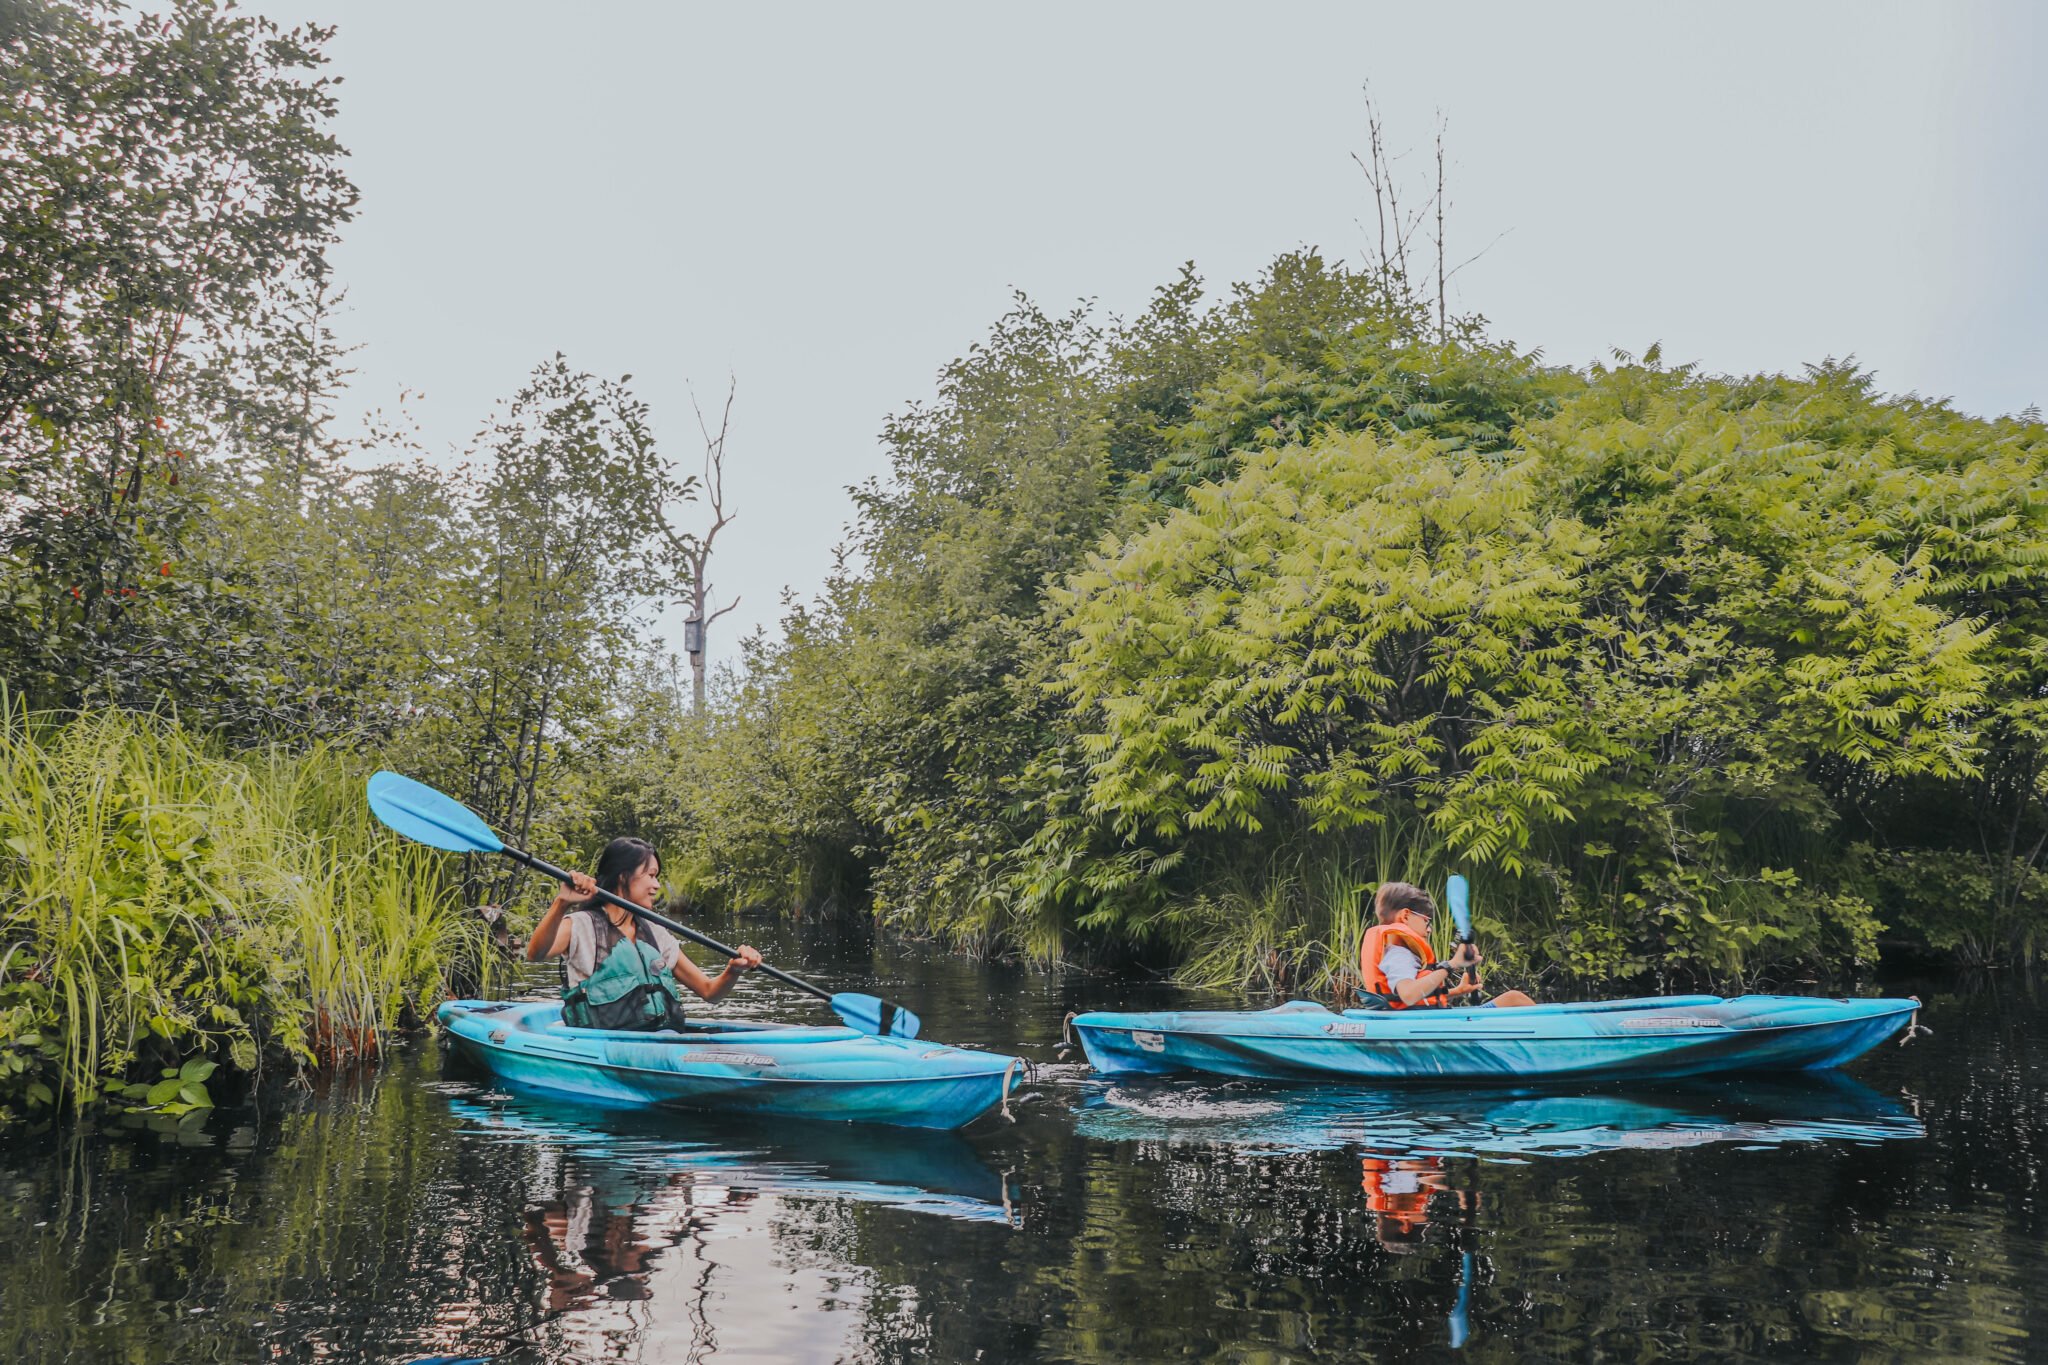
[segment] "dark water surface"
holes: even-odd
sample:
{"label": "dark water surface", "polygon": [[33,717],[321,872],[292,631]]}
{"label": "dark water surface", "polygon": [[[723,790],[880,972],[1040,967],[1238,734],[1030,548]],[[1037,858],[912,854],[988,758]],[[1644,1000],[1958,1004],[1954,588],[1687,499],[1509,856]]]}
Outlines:
{"label": "dark water surface", "polygon": [[[986,1118],[958,1137],[686,1115],[621,1115],[500,1089],[423,1043],[376,1071],[225,1108],[181,1133],[71,1131],[0,1139],[7,1236],[0,1243],[0,1358],[9,1361],[398,1361],[467,1355],[504,1361],[1515,1360],[2047,1360],[2048,1004],[2026,983],[1886,981],[1886,993],[1920,993],[1934,1035],[1866,1058],[1845,1075],[1612,1090],[1360,1092],[1199,1080],[1108,1086],[1056,1053],[1067,1010],[1218,1002],[1130,980],[1043,976],[821,933],[797,938],[748,925],[771,959],[847,988],[878,987],[921,1010],[927,1037],[1017,1052],[1040,1066],[1014,1121]],[[732,1012],[808,1020],[815,1011],[756,978]]]}

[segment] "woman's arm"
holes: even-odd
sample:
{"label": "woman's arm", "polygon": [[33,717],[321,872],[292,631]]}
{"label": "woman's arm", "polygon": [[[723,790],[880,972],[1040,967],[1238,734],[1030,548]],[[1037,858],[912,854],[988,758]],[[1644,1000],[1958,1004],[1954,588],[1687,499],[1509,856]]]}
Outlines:
{"label": "woman's arm", "polygon": [[568,914],[588,904],[596,890],[595,882],[587,873],[572,873],[572,885],[559,890],[527,941],[526,956],[529,961],[540,961],[557,957],[568,950],[571,940],[571,926],[567,919]]}
{"label": "woman's arm", "polygon": [[709,975],[686,954],[678,952],[674,972],[676,978],[702,999],[715,1000],[728,993],[745,972],[760,964],[761,957],[758,951],[749,945],[739,945],[737,956],[729,960],[723,970],[716,976]]}

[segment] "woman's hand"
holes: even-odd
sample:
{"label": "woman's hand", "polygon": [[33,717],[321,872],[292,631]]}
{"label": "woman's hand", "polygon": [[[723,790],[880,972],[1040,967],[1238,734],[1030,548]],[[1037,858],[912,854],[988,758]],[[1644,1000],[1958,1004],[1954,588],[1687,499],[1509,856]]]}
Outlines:
{"label": "woman's hand", "polygon": [[762,964],[761,954],[750,945],[741,945],[719,973],[711,977],[685,954],[678,954],[674,971],[678,979],[701,998],[714,1001],[729,992],[746,972]]}
{"label": "woman's hand", "polygon": [[570,884],[559,888],[528,940],[526,954],[528,960],[539,961],[558,956],[568,950],[571,937],[565,915],[591,902],[597,890],[594,879],[585,872],[570,873]]}

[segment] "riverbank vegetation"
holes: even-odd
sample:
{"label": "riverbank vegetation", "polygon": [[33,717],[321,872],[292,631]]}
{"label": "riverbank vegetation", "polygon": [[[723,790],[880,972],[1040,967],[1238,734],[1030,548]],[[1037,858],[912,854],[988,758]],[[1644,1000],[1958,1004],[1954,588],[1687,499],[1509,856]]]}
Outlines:
{"label": "riverbank vegetation", "polygon": [[163,720],[103,708],[58,725],[37,723],[13,707],[0,716],[0,845],[7,849],[5,959],[0,971],[0,1106],[26,1109],[111,1098],[175,1117],[213,1102],[206,1083],[220,1064],[255,1073],[268,1057],[289,1066],[331,1065],[368,1058],[394,1029],[428,1016],[452,974],[479,982],[492,968],[475,921],[460,915],[452,883],[433,852],[382,836],[361,800],[365,765],[324,745],[223,756]]}
{"label": "riverbank vegetation", "polygon": [[859,491],[852,569],[791,615],[783,641],[757,649],[706,732],[705,781],[677,790],[675,839],[696,849],[705,892],[801,899],[868,895],[887,922],[1048,961],[1077,953],[1146,953],[1200,979],[1320,989],[1348,967],[1363,889],[1387,877],[1474,876],[1481,925],[1498,961],[1522,976],[1609,985],[1740,984],[1855,971],[1889,941],[1983,963],[2032,959],[2048,930],[2044,741],[2048,739],[2048,436],[2036,414],[1987,422],[1917,396],[1886,396],[1851,362],[1824,362],[1797,376],[1717,377],[1646,354],[1573,370],[1488,338],[1479,319],[1439,321],[1396,272],[1353,270],[1304,250],[1207,308],[1186,273],[1134,320],[1050,314],[1024,301],[942,377],[939,398],[888,423],[894,477]]}
{"label": "riverbank vegetation", "polygon": [[2032,959],[2048,939],[2048,437],[2037,414],[1989,420],[1881,389],[1851,361],[1822,361],[1800,375],[1713,376],[1647,352],[1580,369],[1554,364],[1417,293],[1398,254],[1355,267],[1303,248],[1220,293],[1186,268],[1131,318],[1019,302],[882,430],[892,470],[858,489],[841,568],[693,706],[648,621],[702,587],[701,544],[668,520],[700,491],[675,471],[631,387],[545,357],[453,470],[423,459],[401,413],[338,421],[349,357],[330,329],[341,300],[325,257],[355,211],[321,51],[329,36],[182,0],[155,18],[34,0],[0,11],[0,719],[9,787],[0,839],[0,1103],[19,1109],[119,1092],[163,1108],[201,1102],[209,1068],[354,1057],[479,963],[472,907],[517,901],[513,870],[395,851],[364,823],[354,784],[382,763],[455,793],[518,843],[565,862],[619,832],[655,838],[694,905],[872,913],[893,929],[1043,962],[1138,957],[1199,980],[1318,990],[1342,977],[1373,882],[1470,874],[1494,962],[1517,976],[1604,987],[1769,981],[1853,971],[1893,943],[1982,964]]}
{"label": "riverbank vegetation", "polygon": [[47,3],[9,5],[0,22],[0,493],[0,742],[6,786],[0,832],[0,1107],[16,1112],[113,1096],[166,1113],[205,1101],[214,1068],[326,1065],[361,1057],[450,986],[479,984],[481,924],[470,908],[513,900],[511,869],[402,851],[368,822],[360,784],[376,765],[397,766],[455,792],[515,838],[564,859],[590,839],[589,816],[609,788],[588,778],[633,699],[661,686],[634,671],[660,657],[638,641],[648,606],[688,586],[662,512],[694,491],[656,455],[645,409],[628,389],[547,357],[487,422],[459,471],[425,461],[400,413],[346,435],[334,414],[349,359],[329,328],[339,301],[324,254],[354,211],[317,27],[295,30],[191,0],[153,17]]}

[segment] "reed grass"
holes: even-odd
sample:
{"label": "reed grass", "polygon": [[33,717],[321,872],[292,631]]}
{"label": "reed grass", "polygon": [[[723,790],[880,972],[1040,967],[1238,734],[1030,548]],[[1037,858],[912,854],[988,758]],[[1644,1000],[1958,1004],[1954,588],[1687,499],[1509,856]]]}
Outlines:
{"label": "reed grass", "polygon": [[[63,716],[30,716],[0,696],[0,1113],[63,1104],[79,1108],[115,1092],[140,1099],[139,1088],[199,1057],[253,1073],[271,1059],[296,1067],[334,1065],[371,1055],[401,1023],[422,1015],[456,970],[489,970],[480,930],[461,916],[439,856],[381,831],[363,805],[361,760],[337,748],[224,756],[165,719],[110,710]],[[203,1083],[165,1098],[157,1081],[150,1102],[170,1111],[210,1102]]]}
{"label": "reed grass", "polygon": [[[1209,892],[1171,907],[1160,917],[1181,958],[1176,980],[1188,986],[1351,1000],[1359,986],[1356,953],[1369,923],[1371,891],[1393,879],[1417,883],[1445,905],[1445,883],[1454,867],[1448,849],[1424,824],[1391,822],[1346,838],[1298,836],[1261,860],[1229,863],[1208,875]],[[1553,978],[1590,974],[1623,959],[1628,927],[1613,907],[1561,908],[1545,895],[1541,877],[1516,879],[1481,872],[1472,878],[1472,906],[1477,938],[1486,954],[1488,985],[1533,988]],[[1452,951],[1456,931],[1448,913],[1437,915],[1432,930],[1440,957]]]}

